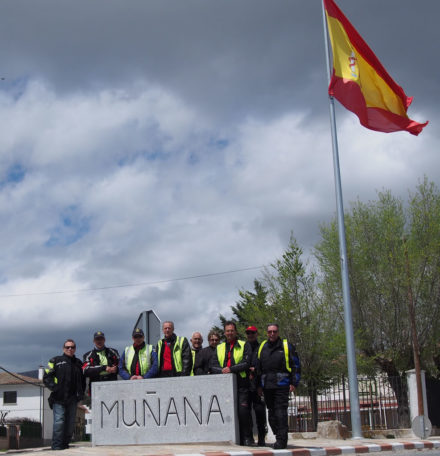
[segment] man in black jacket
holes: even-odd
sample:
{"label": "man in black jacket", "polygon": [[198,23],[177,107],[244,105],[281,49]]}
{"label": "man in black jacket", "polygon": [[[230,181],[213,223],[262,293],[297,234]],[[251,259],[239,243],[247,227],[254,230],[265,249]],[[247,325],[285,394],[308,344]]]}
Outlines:
{"label": "man in black jacket", "polygon": [[212,374],[235,374],[237,379],[237,394],[236,401],[238,412],[240,436],[240,444],[246,446],[251,446],[253,442],[252,432],[250,427],[249,388],[249,376],[248,376],[252,353],[249,343],[239,340],[237,336],[236,324],[232,321],[228,321],[224,323],[224,333],[227,341],[217,345],[216,354],[212,359]]}
{"label": "man in black jacket", "polygon": [[158,358],[159,377],[164,377],[187,376],[191,375],[193,364],[191,349],[188,341],[186,337],[178,337],[174,332],[174,323],[171,321],[165,321],[162,326],[164,338],[158,341],[156,350]]}
{"label": "man in black jacket", "polygon": [[94,333],[94,348],[83,355],[83,365],[82,367],[84,376],[89,378],[89,395],[91,395],[92,383],[99,381],[112,381],[117,380],[119,357],[118,351],[114,348],[106,347],[105,342],[105,335],[101,330]]}
{"label": "man in black jacket", "polygon": [[85,387],[85,380],[82,373],[82,364],[80,360],[75,357],[76,345],[72,339],[67,339],[63,345],[63,355],[54,357],[49,362],[43,377],[43,382],[52,392],[49,398],[49,404],[53,410],[54,421],[53,425],[52,450],[62,450],[68,448],[74,429],[77,405],[83,398]]}
{"label": "man in black jacket", "polygon": [[269,414],[269,423],[276,438],[274,449],[283,449],[287,447],[288,433],[288,409],[289,393],[294,391],[299,383],[301,371],[300,361],[294,346],[289,343],[286,339],[281,339],[279,335],[279,326],[276,324],[268,324],[267,329],[268,339],[262,342],[258,350],[257,370],[261,378],[261,384],[264,393],[264,397]]}

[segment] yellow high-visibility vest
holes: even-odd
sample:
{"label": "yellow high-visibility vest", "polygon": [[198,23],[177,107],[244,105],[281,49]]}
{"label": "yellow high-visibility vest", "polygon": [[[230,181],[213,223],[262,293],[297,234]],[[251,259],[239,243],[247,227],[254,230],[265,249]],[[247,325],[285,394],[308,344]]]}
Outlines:
{"label": "yellow high-visibility vest", "polygon": [[[287,339],[283,339],[283,345],[285,358],[286,368],[288,372],[291,372],[291,366],[290,368],[289,358],[288,343]],[[260,355],[262,350],[264,346],[267,342],[267,339],[260,344],[258,352],[258,359],[260,359]]]}
{"label": "yellow high-visibility vest", "polygon": [[[245,342],[240,340],[236,340],[238,344],[234,344],[233,353],[235,364],[237,364],[243,359]],[[217,346],[217,356],[220,366],[223,367],[226,355],[226,341]],[[242,371],[238,373],[242,378],[246,378],[246,371]]]}

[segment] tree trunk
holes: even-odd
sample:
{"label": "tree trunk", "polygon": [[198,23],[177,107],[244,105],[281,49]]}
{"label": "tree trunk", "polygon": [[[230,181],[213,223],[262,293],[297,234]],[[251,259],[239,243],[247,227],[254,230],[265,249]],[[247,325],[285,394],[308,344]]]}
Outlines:
{"label": "tree trunk", "polygon": [[318,393],[316,387],[312,386],[308,388],[308,393],[310,400],[312,413],[312,417],[313,431],[317,431],[318,417],[318,399],[317,401]]}

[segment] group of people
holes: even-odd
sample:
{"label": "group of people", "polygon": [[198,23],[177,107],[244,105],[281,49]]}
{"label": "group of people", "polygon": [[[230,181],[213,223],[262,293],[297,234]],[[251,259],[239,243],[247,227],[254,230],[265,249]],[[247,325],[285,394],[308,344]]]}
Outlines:
{"label": "group of people", "polygon": [[182,376],[218,374],[234,374],[237,379],[237,394],[236,401],[238,414],[241,445],[250,446],[255,444],[251,411],[254,409],[258,434],[258,446],[265,446],[265,437],[267,432],[266,417],[266,406],[268,410],[269,423],[276,438],[274,449],[286,449],[288,433],[288,405],[289,395],[298,385],[301,373],[300,361],[294,346],[285,339],[280,338],[278,324],[267,324],[267,338],[260,343],[258,339],[258,332],[256,326],[249,326],[246,330],[247,342],[239,339],[235,322],[227,321],[224,325],[224,343],[218,331],[211,330],[208,335],[208,346],[203,349],[203,338],[200,332],[194,332],[190,340],[176,335],[173,321],[165,321],[162,326],[163,337],[155,347],[145,342],[145,335],[142,329],[136,327],[132,334],[133,343],[125,348],[121,355],[113,348],[106,346],[105,334],[101,331],[96,331],[93,338],[94,348],[83,355],[83,362],[75,356],[76,344],[71,338],[63,343],[63,354],[50,359],[43,378],[44,383],[52,392],[48,400],[54,415],[52,450],[68,449],[74,428],[77,405],[83,398],[86,387],[86,378],[89,378],[89,395],[93,382],[118,380],[118,375],[125,380],[138,380]]}

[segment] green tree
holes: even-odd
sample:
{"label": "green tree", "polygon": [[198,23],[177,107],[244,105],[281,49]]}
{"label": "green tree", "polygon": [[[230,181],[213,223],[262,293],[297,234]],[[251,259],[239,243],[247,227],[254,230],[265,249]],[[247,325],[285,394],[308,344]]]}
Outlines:
{"label": "green tree", "polygon": [[[318,419],[317,406],[317,398],[319,391],[327,387],[331,379],[341,372],[340,360],[344,345],[343,327],[333,314],[333,308],[326,305],[317,292],[315,273],[308,271],[301,258],[304,253],[292,236],[289,245],[284,254],[266,269],[262,279],[254,281],[254,291],[239,291],[240,298],[231,309],[238,328],[241,334],[248,325],[254,325],[265,331],[267,323],[277,323],[280,328],[280,335],[296,345],[302,363],[302,388],[311,398],[315,427]],[[224,316],[219,317],[224,322]]]}
{"label": "green tree", "polygon": [[[359,335],[358,346],[366,356],[374,361],[380,370],[387,374],[395,391],[399,407],[400,425],[408,426],[408,415],[405,371],[414,367],[411,335],[408,311],[408,287],[412,286],[417,318],[417,330],[422,353],[422,361],[425,368],[432,366],[433,348],[439,333],[440,265],[440,196],[438,188],[425,179],[410,196],[408,205],[388,191],[378,192],[378,200],[365,203],[357,201],[345,217],[347,245],[347,251],[354,330]],[[322,282],[321,287],[324,299],[338,314],[342,314],[342,303],[339,252],[336,222],[321,226],[322,241],[316,246],[316,255],[320,268]],[[405,259],[405,248],[408,253],[410,278],[408,282]]]}

